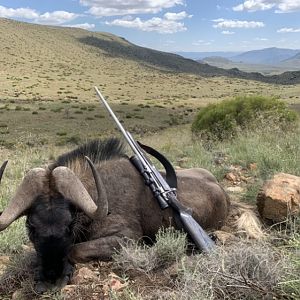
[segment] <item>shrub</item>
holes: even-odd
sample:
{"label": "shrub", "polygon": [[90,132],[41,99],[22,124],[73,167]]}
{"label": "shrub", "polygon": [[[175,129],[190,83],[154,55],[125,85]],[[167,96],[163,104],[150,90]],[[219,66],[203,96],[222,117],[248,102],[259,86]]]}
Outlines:
{"label": "shrub", "polygon": [[148,273],[157,269],[168,266],[175,262],[180,261],[184,255],[187,247],[186,234],[172,228],[168,228],[164,229],[160,229],[156,235],[156,243],[152,246],[145,245],[131,240],[125,240],[121,245],[121,249],[112,257],[119,268],[125,272],[132,270]]}
{"label": "shrub", "polygon": [[[182,261],[181,269],[178,280],[178,299],[186,299],[188,300],[201,299],[290,299],[281,286],[283,280],[293,281],[298,278],[294,274],[295,270],[288,259],[284,257],[282,253],[277,251],[268,244],[263,242],[249,242],[241,241],[226,247],[219,247],[213,252],[206,255],[197,255],[189,257]],[[290,292],[294,292],[293,288]]]}
{"label": "shrub", "polygon": [[248,128],[265,128],[265,126],[275,126],[283,129],[295,124],[297,119],[297,113],[289,109],[285,103],[279,99],[259,96],[241,96],[234,99],[222,101],[221,103],[208,105],[198,113],[192,125],[192,129],[193,133],[209,139],[223,140],[235,136],[238,131]]}

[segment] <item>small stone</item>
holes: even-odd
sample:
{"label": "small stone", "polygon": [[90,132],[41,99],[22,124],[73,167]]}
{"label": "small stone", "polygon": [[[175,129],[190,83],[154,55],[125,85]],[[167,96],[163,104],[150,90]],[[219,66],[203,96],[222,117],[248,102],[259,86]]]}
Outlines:
{"label": "small stone", "polygon": [[0,256],[0,275],[2,275],[5,271],[6,270],[8,263],[9,265],[9,260],[10,260],[9,256]]}
{"label": "small stone", "polygon": [[237,177],[234,173],[230,172],[226,174],[225,177],[226,179],[232,182],[236,182],[237,181]]}
{"label": "small stone", "polygon": [[75,296],[75,294],[77,286],[75,285],[66,285],[61,291],[62,296],[63,294],[63,299],[71,299],[71,297]]}
{"label": "small stone", "polygon": [[215,231],[214,233],[217,238],[217,243],[226,244],[229,242],[236,240],[236,237],[231,233],[220,230]]}
{"label": "small stone", "polygon": [[228,187],[227,186],[226,191],[234,193],[243,193],[244,191],[245,190],[241,187],[239,186],[236,186],[232,187]]}
{"label": "small stone", "polygon": [[77,284],[75,285],[86,283],[86,282],[97,281],[98,279],[97,275],[91,270],[90,269],[86,267],[83,267],[76,271],[71,281],[72,284]]}
{"label": "small stone", "polygon": [[253,171],[257,169],[257,163],[250,163],[248,167],[249,167],[249,169]]}
{"label": "small stone", "polygon": [[116,292],[122,291],[125,287],[129,286],[128,285],[128,282],[127,282],[114,273],[110,273],[108,276],[108,278],[103,286],[104,294],[106,295],[110,293],[108,292],[112,290]]}
{"label": "small stone", "polygon": [[247,178],[244,176],[240,176],[241,181],[245,182],[246,184],[248,182],[248,178]]}

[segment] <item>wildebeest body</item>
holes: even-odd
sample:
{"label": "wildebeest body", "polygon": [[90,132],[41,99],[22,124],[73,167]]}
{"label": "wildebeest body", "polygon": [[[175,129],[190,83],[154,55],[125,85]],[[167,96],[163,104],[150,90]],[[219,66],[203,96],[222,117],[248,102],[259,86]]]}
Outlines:
{"label": "wildebeest body", "polygon": [[[160,227],[176,226],[173,212],[170,207],[162,211],[150,190],[145,184],[142,178],[125,154],[123,144],[118,139],[110,139],[106,141],[93,141],[61,156],[46,169],[36,168],[27,173],[15,195],[8,205],[0,219],[0,230],[4,229],[12,222],[22,214],[27,214],[27,225],[30,238],[34,245],[40,260],[40,269],[38,281],[49,281],[53,282],[60,277],[68,278],[71,274],[71,268],[69,262],[83,262],[92,259],[109,259],[123,238],[138,240],[146,236],[153,240]],[[227,216],[230,204],[228,197],[211,173],[204,169],[196,168],[177,171],[178,181],[178,200],[192,209],[194,219],[205,229],[216,229],[222,226]],[[92,172],[84,156],[90,157],[94,164],[96,176]]]}
{"label": "wildebeest body", "polygon": [[[111,257],[114,248],[118,246],[120,238],[127,237],[135,240],[145,236],[153,240],[159,228],[163,226],[175,226],[172,208],[161,210],[156,200],[140,175],[124,154],[122,148],[118,146],[119,153],[115,152],[112,159],[106,160],[94,160],[98,172],[106,189],[109,215],[103,220],[94,220],[89,226],[86,241],[73,246],[69,257],[74,261],[85,261],[95,258],[107,259]],[[206,170],[198,168],[197,169],[177,170],[178,182],[178,200],[192,209],[195,220],[205,229],[216,229],[222,226],[227,216],[229,208],[229,199],[212,174]],[[70,155],[68,160],[65,160],[67,166],[74,171],[92,197],[96,202],[97,194],[91,171],[87,166],[83,156],[100,157],[102,155],[93,155],[96,147],[87,147],[78,155]]]}

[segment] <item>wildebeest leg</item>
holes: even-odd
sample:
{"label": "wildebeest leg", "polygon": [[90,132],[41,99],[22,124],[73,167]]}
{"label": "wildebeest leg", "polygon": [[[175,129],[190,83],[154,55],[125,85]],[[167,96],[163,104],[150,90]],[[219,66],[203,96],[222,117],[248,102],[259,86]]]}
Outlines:
{"label": "wildebeest leg", "polygon": [[72,247],[69,258],[72,262],[85,262],[89,261],[93,259],[107,260],[111,259],[113,252],[120,247],[120,243],[122,240],[122,238],[118,236],[108,236],[85,242],[76,244]]}
{"label": "wildebeest leg", "polygon": [[107,260],[111,259],[112,256],[116,249],[120,248],[120,244],[124,239],[124,238],[136,240],[143,236],[143,232],[138,220],[138,216],[134,219],[131,218],[127,219],[122,215],[114,214],[110,214],[101,223],[95,224],[91,231],[91,239],[87,241],[76,244],[72,246],[69,256],[70,261],[75,263],[78,262],[86,262],[94,259]]}

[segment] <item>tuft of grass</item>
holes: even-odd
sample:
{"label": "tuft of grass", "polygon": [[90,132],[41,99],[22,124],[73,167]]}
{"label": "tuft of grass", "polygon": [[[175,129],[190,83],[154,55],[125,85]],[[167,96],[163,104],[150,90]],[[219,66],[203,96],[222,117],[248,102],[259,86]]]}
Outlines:
{"label": "tuft of grass", "polygon": [[127,240],[122,243],[121,248],[113,257],[113,259],[116,264],[122,271],[127,272],[131,270],[147,273],[171,264],[181,259],[181,258],[185,253],[187,245],[186,244],[186,234],[183,233],[172,228],[168,228],[164,229],[160,229],[156,236],[156,242],[152,247],[144,244],[140,244],[131,240]]}

